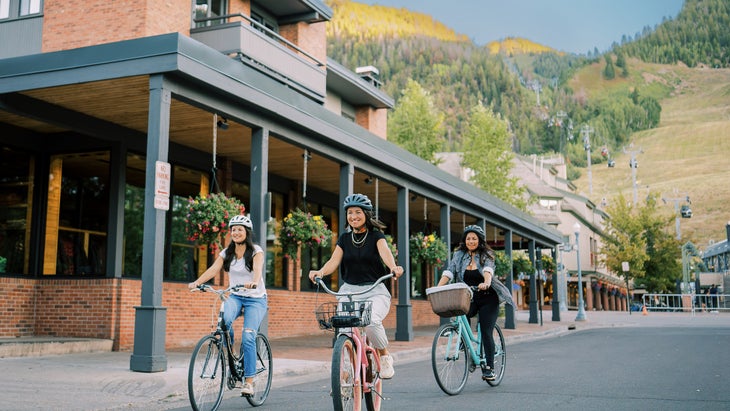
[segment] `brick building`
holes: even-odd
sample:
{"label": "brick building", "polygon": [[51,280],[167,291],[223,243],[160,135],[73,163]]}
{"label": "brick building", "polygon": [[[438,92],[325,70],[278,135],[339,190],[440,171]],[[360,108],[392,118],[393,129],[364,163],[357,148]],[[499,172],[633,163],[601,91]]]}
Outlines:
{"label": "brick building", "polygon": [[[438,323],[422,293],[414,293],[412,284],[436,273],[408,260],[408,235],[426,225],[449,242],[467,224],[482,224],[509,252],[516,244],[553,248],[563,239],[554,229],[510,207],[387,141],[387,112],[395,102],[378,88],[377,68],[347,68],[327,58],[325,27],[333,11],[319,0],[176,0],[144,3],[125,1],[12,0],[0,3],[0,204],[0,287],[1,337],[56,336],[112,339],[115,350],[132,350],[131,369],[155,372],[166,368],[165,349],[191,345],[209,329],[218,304],[212,296],[191,294],[185,285],[206,269],[211,251],[187,240],[181,227],[188,197],[219,191],[243,201],[254,223],[256,237],[267,250],[266,277],[270,309],[265,331],[273,338],[319,332],[312,311],[325,297],[314,293],[305,275],[328,258],[329,250],[303,250],[298,272],[278,251],[274,241],[277,225],[289,211],[301,206],[324,217],[335,233],[343,226],[342,199],[352,191],[369,194],[396,241],[407,276],[390,286],[396,303],[386,325],[397,329],[396,339],[411,340],[413,325]],[[155,191],[158,167],[169,168],[169,192]]]}

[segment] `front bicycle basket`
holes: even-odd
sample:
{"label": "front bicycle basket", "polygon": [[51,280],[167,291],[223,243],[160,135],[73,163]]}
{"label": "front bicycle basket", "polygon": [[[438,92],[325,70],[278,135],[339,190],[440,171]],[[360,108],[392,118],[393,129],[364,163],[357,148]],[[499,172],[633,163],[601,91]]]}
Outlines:
{"label": "front bicycle basket", "polygon": [[372,307],[372,301],[354,301],[350,302],[330,302],[321,304],[315,312],[318,323],[321,329],[331,330],[337,328],[363,327],[370,324]]}

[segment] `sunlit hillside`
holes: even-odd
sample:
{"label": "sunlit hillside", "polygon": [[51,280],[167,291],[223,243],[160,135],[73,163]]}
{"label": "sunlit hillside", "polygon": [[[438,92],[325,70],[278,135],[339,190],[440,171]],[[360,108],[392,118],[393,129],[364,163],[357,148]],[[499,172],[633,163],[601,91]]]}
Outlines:
{"label": "sunlit hillside", "polygon": [[344,0],[327,0],[326,3],[337,11],[327,26],[327,35],[331,36],[335,33],[352,37],[367,39],[390,37],[428,36],[444,41],[470,41],[468,37],[457,33],[452,29],[437,21],[432,16],[403,9],[398,9],[377,5],[370,5]]}
{"label": "sunlit hillside", "polygon": [[487,47],[492,54],[503,54],[509,56],[513,56],[519,54],[534,54],[548,52],[556,52],[553,48],[539,44],[523,38],[514,38],[510,37],[500,41],[493,41],[487,44]]}
{"label": "sunlit hillside", "polygon": [[[634,145],[612,154],[616,161],[615,168],[608,168],[605,163],[592,167],[592,195],[586,170],[582,170],[582,177],[574,182],[582,192],[599,205],[604,198],[609,202],[621,192],[628,201],[633,201],[634,193],[629,153],[634,152],[638,161],[636,191],[638,200],[642,201],[650,191],[666,199],[666,213],[674,215],[675,199],[682,199],[677,204],[681,206],[686,195],[690,197],[693,218],[680,219],[680,233],[683,241],[691,241],[703,249],[710,240],[718,241],[725,238],[725,225],[730,219],[730,114],[730,69],[713,69],[647,64],[631,60],[631,70],[644,80],[639,89],[668,94],[661,100],[662,112],[660,127],[631,135],[630,141]],[[616,80],[613,84],[600,80],[599,73],[603,65],[599,64],[583,69],[570,84],[575,91],[582,90],[591,95],[606,92],[612,87],[628,87],[629,80]],[[600,150],[600,136],[593,136],[593,150]]]}

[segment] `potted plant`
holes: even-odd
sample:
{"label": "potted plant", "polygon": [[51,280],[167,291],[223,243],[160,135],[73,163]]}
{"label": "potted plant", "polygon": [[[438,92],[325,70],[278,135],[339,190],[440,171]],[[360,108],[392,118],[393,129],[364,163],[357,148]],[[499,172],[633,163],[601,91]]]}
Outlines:
{"label": "potted plant", "polygon": [[418,262],[424,262],[430,265],[441,265],[442,262],[448,258],[448,247],[444,241],[441,238],[434,234],[425,234],[421,232],[411,235],[409,240],[410,250],[410,255],[412,259]]}
{"label": "potted plant", "polygon": [[313,215],[297,208],[286,216],[281,225],[278,236],[278,242],[281,247],[283,254],[291,258],[297,256],[297,249],[301,246],[311,248],[324,247],[328,246],[333,234],[327,225],[322,215]]}
{"label": "potted plant", "polygon": [[228,232],[228,222],[232,216],[245,213],[245,206],[237,198],[229,197],[222,193],[212,193],[207,195],[200,195],[194,198],[189,197],[185,219],[185,230],[188,240],[211,247],[214,254],[223,247],[223,240]]}

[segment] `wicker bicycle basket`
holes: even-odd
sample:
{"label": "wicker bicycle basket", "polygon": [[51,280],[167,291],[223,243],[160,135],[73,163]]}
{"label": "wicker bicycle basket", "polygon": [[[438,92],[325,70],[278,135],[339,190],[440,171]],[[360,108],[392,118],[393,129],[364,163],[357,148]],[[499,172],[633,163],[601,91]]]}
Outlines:
{"label": "wicker bicycle basket", "polygon": [[464,283],[455,283],[437,287],[426,288],[426,293],[432,309],[434,313],[442,317],[452,317],[466,314],[470,307],[472,297],[472,293],[469,287]]}
{"label": "wicker bicycle basket", "polygon": [[321,304],[315,311],[317,321],[321,329],[332,330],[338,328],[365,327],[370,324],[372,307],[372,301],[355,301],[347,302],[329,302]]}

